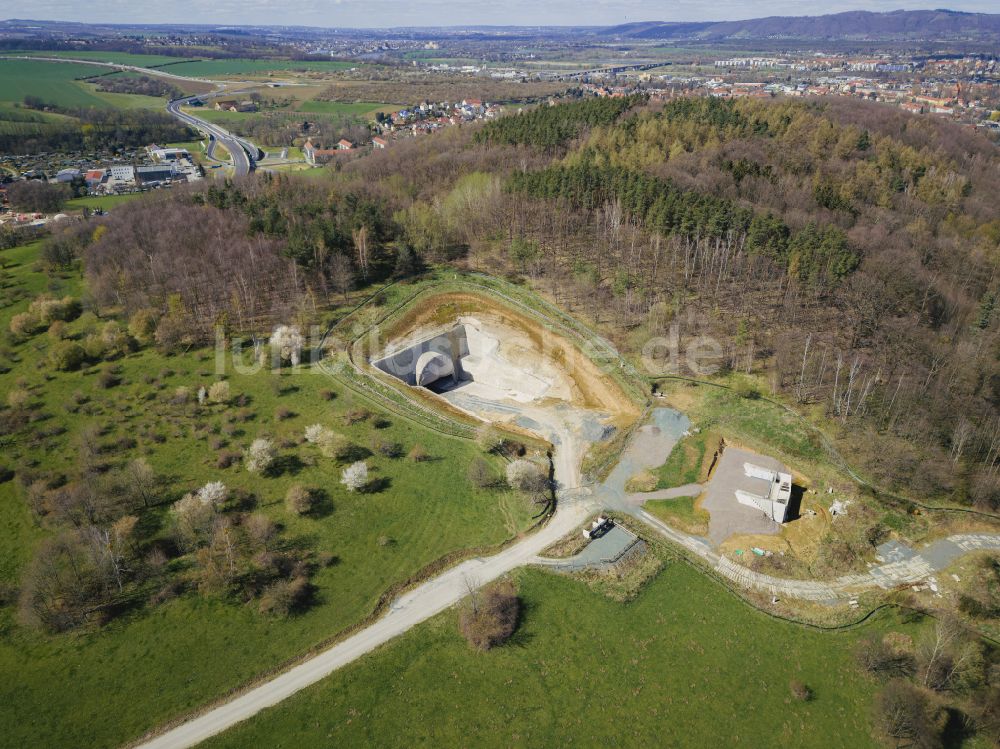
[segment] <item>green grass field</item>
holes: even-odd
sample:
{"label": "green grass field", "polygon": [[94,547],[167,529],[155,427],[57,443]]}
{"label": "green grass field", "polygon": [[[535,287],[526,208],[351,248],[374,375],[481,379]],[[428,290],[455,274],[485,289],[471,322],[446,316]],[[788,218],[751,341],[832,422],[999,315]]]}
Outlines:
{"label": "green grass field", "polygon": [[324,72],[335,72],[360,66],[359,64],[339,61],[304,61],[247,59],[220,59],[182,62],[156,66],[160,69],[177,75],[197,77],[259,75],[274,72],[285,73],[297,71]]}
{"label": "green grass field", "polygon": [[49,103],[64,107],[110,107],[111,103],[94,92],[92,88],[80,80],[101,73],[102,68],[84,64],[21,60],[0,60],[0,102],[22,102],[27,95],[36,96]]}
{"label": "green grass field", "polygon": [[189,61],[183,58],[152,54],[148,55],[111,51],[79,50],[59,50],[57,51],[30,51],[16,54],[27,56],[54,57],[72,59],[87,60],[139,67],[154,67],[169,64]]}
{"label": "green grass field", "polygon": [[312,113],[357,117],[367,119],[373,118],[378,111],[391,111],[395,108],[383,104],[366,102],[340,102],[313,100],[306,100],[298,107],[298,111]]}
{"label": "green grass field", "polygon": [[[444,555],[464,549],[498,544],[530,524],[528,503],[513,493],[472,489],[461,468],[480,452],[471,442],[443,436],[393,415],[379,428],[369,419],[348,426],[343,416],[349,409],[376,407],[339,388],[327,375],[229,374],[233,395],[247,398],[235,431],[219,433],[224,445],[210,448],[211,424],[225,422],[238,407],[213,406],[200,414],[170,401],[177,386],[199,387],[215,380],[213,352],[201,350],[168,358],[147,347],[120,360],[122,384],[106,390],[95,384],[97,368],[69,373],[50,372],[43,364],[51,339],[44,332],[4,350],[3,361],[11,370],[0,375],[0,391],[25,386],[48,416],[45,424],[67,430],[4,450],[3,462],[14,466],[35,462],[51,471],[75,471],[80,430],[93,423],[104,429],[103,441],[137,438],[137,446],[114,453],[114,462],[142,454],[167,483],[162,505],[145,515],[155,534],[166,534],[166,507],[183,493],[214,479],[254,494],[257,508],[280,523],[289,542],[333,554],[337,562],[315,573],[316,601],[305,613],[281,621],[259,615],[254,607],[189,593],[157,606],[143,606],[99,629],[51,636],[19,624],[13,604],[0,608],[0,673],[6,674],[0,717],[3,745],[117,747],[158,723],[195,708],[359,622],[371,612],[380,594]],[[374,438],[401,443],[405,451],[420,443],[433,459],[417,464],[376,454],[367,459],[375,477],[384,481],[382,492],[350,495],[339,482],[341,466],[300,441],[305,425],[322,422],[364,447]],[[0,252],[7,279],[0,298],[0,325],[3,329],[40,292],[80,295],[82,283],[76,274],[51,278],[36,270],[37,244]],[[0,582],[15,584],[36,543],[50,531],[30,516],[18,481],[0,482]],[[217,468],[217,449],[236,450],[263,433],[283,444],[288,468],[276,477],[261,479],[237,466]],[[304,518],[288,514],[282,500],[293,482],[324,489],[328,497],[321,512]],[[89,312],[67,326],[69,336],[78,336],[100,324]],[[84,409],[66,408],[76,393],[87,401]],[[325,388],[337,394],[331,401],[319,396]],[[120,688],[127,668],[128,689]]]}
{"label": "green grass field", "polygon": [[69,212],[86,208],[93,210],[97,209],[108,210],[112,209],[122,204],[142,197],[142,193],[130,193],[132,194],[93,196],[89,196],[74,198],[68,201],[65,206],[64,211]]}
{"label": "green grass field", "polygon": [[249,119],[260,116],[260,112],[235,112],[224,110],[215,110],[210,104],[202,107],[182,107],[183,111],[190,113],[211,123],[224,125],[234,123],[243,122]]}
{"label": "green grass field", "polygon": [[[618,604],[567,578],[533,570],[520,573],[520,590],[526,609],[520,629],[508,645],[485,654],[473,652],[458,634],[454,610],[444,613],[290,699],[203,745],[215,749],[255,746],[282,747],[323,746],[413,746],[540,747],[563,746],[775,747],[784,746],[857,749],[876,745],[871,736],[871,704],[876,685],[858,672],[851,651],[858,638],[894,627],[913,635],[920,625],[901,625],[887,617],[858,630],[831,635],[774,620],[748,607],[684,563],[671,564],[631,604]],[[812,688],[816,697],[807,703],[793,700],[788,685],[793,678]]]}
{"label": "green grass field", "polygon": [[681,497],[676,499],[656,500],[649,500],[644,505],[644,509],[654,516],[675,527],[693,535],[707,535],[709,527],[710,517],[708,511],[695,507],[696,497]]}
{"label": "green grass field", "polygon": [[705,459],[707,433],[701,433],[683,438],[676,443],[666,461],[656,472],[658,476],[658,488],[662,489],[675,487],[697,482]]}

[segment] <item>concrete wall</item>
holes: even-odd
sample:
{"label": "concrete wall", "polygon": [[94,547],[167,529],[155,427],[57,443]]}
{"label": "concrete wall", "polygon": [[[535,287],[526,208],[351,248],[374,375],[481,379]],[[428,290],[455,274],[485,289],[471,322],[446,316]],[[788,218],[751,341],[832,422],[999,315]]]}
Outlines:
{"label": "concrete wall", "polygon": [[422,354],[429,352],[441,353],[451,358],[456,368],[455,377],[461,379],[460,358],[469,355],[468,337],[464,325],[457,325],[446,331],[411,343],[379,359],[372,360],[371,364],[381,370],[403,381],[409,385],[416,385],[417,363]]}

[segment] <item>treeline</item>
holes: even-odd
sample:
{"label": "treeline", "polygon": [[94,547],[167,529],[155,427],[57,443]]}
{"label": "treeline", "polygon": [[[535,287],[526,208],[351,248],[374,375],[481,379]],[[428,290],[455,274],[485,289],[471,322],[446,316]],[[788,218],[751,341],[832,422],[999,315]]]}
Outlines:
{"label": "treeline", "polygon": [[517,116],[508,116],[490,122],[477,132],[475,139],[477,143],[490,144],[529,145],[545,148],[551,148],[564,145],[581,134],[586,128],[611,125],[631,107],[639,103],[643,98],[636,96],[617,98],[595,98],[554,106],[542,106]]}
{"label": "treeline", "polygon": [[103,76],[93,79],[99,90],[105,92],[140,95],[173,99],[179,98],[182,94],[180,89],[160,78],[145,75],[123,74]]}
{"label": "treeline", "polygon": [[28,108],[56,110],[73,117],[76,121],[68,120],[63,123],[41,123],[27,131],[10,132],[0,129],[0,151],[16,154],[42,153],[55,151],[110,150],[139,147],[156,142],[175,142],[188,140],[194,137],[193,131],[164,113],[138,109],[130,110],[98,109],[94,108],[69,110],[55,108],[40,100],[26,101]]}
{"label": "treeline", "polygon": [[517,172],[511,178],[509,187],[539,198],[566,200],[576,208],[593,210],[615,201],[648,229],[666,236],[677,234],[692,240],[734,238],[752,255],[763,255],[773,260],[802,280],[814,284],[829,280],[840,280],[857,268],[861,258],[850,246],[844,233],[836,227],[811,223],[799,231],[793,233],[784,222],[772,215],[755,215],[753,210],[728,200],[692,191],[681,190],[669,181],[640,172],[619,167],[598,165],[585,157],[570,166],[555,166],[537,172]]}
{"label": "treeline", "polygon": [[88,282],[98,304],[129,310],[154,309],[172,323],[171,348],[212,340],[216,324],[236,333],[255,335],[269,331],[277,322],[293,320],[304,327],[316,320],[318,305],[330,295],[347,293],[357,281],[376,282],[395,272],[406,273],[414,269],[413,257],[394,244],[399,230],[380,200],[357,191],[327,192],[301,180],[261,175],[254,179],[230,181],[193,192],[177,190],[154,201],[144,201],[120,207],[104,220],[98,233],[86,228],[53,237],[43,248],[43,256],[62,266],[68,258],[84,257]]}

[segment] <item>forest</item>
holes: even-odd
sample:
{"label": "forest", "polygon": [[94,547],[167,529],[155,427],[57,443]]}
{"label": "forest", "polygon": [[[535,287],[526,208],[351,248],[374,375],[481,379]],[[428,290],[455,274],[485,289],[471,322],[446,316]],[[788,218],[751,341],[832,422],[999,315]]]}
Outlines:
{"label": "forest", "polygon": [[[195,321],[190,335],[203,336],[219,319],[236,331],[260,330],[292,309],[305,319],[327,294],[417,272],[425,265],[451,264],[520,278],[546,291],[567,309],[595,323],[628,354],[640,358],[647,342],[676,328],[682,341],[709,335],[723,344],[717,367],[762,376],[772,391],[825,414],[843,451],[875,484],[913,496],[994,509],[1000,506],[1000,322],[997,318],[1000,166],[994,143],[977,134],[861,101],[677,99],[661,105],[636,98],[577,101],[533,110],[478,127],[458,128],[330,168],[329,180],[304,182],[286,177],[265,177],[195,190],[122,209],[107,220],[98,242],[88,232],[67,240],[84,262],[96,299],[102,304],[167,309],[168,299],[180,297]],[[657,361],[644,361],[655,376]]]}
{"label": "forest", "polygon": [[55,107],[35,97],[26,97],[24,104],[25,109],[57,111],[73,118],[55,123],[48,122],[30,123],[31,127],[8,130],[0,129],[0,152],[23,154],[54,152],[75,152],[86,150],[133,148],[158,143],[185,141],[193,137],[193,132],[165,113],[138,109],[119,110],[109,109],[66,109]]}

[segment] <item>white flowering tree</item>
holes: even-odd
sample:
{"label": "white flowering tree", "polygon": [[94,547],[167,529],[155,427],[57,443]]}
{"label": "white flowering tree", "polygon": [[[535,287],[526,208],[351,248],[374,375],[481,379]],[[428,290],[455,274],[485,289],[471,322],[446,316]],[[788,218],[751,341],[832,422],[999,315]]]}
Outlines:
{"label": "white flowering tree", "polygon": [[208,482],[198,490],[196,494],[199,500],[205,504],[209,504],[217,508],[225,502],[229,495],[229,490],[222,481]]}
{"label": "white flowering tree", "polygon": [[278,357],[281,362],[288,362],[293,366],[297,366],[300,362],[305,339],[297,327],[281,325],[274,329],[270,339],[271,350]]}
{"label": "white flowering tree", "polygon": [[366,461],[357,461],[348,466],[343,470],[341,482],[349,491],[354,492],[359,491],[367,486],[369,479],[369,470]]}
{"label": "white flowering tree", "polygon": [[253,473],[261,474],[267,471],[274,461],[276,457],[276,450],[274,444],[271,440],[264,438],[258,438],[252,442],[245,454],[244,460],[244,464],[247,470]]}
{"label": "white flowering tree", "polygon": [[304,433],[304,437],[307,442],[311,444],[321,445],[329,440],[333,435],[332,431],[326,427],[318,423],[306,427]]}
{"label": "white flowering tree", "polygon": [[172,505],[170,511],[173,522],[174,532],[181,545],[187,549],[192,549],[206,543],[211,534],[211,530],[217,514],[216,506],[211,502],[203,501],[199,493],[189,493]]}

